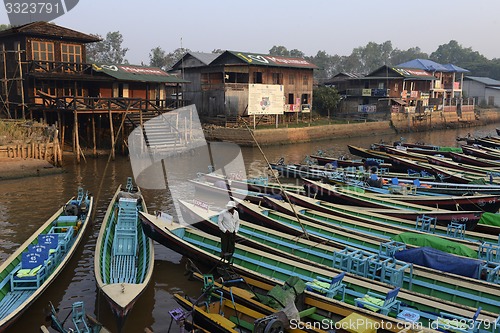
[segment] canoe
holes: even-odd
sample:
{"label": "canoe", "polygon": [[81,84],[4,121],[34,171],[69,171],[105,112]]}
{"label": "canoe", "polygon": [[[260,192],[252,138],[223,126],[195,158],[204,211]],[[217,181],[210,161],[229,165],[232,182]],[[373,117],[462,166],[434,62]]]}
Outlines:
{"label": "canoe", "polygon": [[434,209],[430,207],[406,203],[396,200],[382,198],[366,193],[362,193],[351,191],[310,180],[304,179],[304,186],[308,189],[306,192],[314,195],[314,197],[320,199],[335,203],[344,204],[369,208],[375,212],[378,208],[381,213],[392,216],[409,219],[414,221],[423,214],[437,218],[437,223],[446,226],[453,222],[465,224],[467,230],[473,230],[477,224],[481,216],[481,211],[453,211],[441,209]]}
{"label": "canoe", "polygon": [[225,177],[221,175],[212,173],[209,173],[201,175],[206,181],[213,183],[227,182],[228,185],[232,188],[243,190],[248,190],[252,192],[263,193],[273,195],[281,195],[283,190],[290,191],[296,193],[303,193],[304,191],[303,186],[288,184],[279,184],[274,182],[270,182],[268,178],[266,177],[246,178],[248,179],[239,178]]}
{"label": "canoe", "polygon": [[[219,283],[215,282],[213,276],[209,275],[203,277],[205,284],[203,287],[204,293],[195,300],[189,299],[178,294],[174,294],[174,299],[183,309],[184,316],[192,328],[200,328],[209,332],[233,333],[256,332],[310,332],[327,333],[327,331],[319,329],[291,329],[289,320],[283,311],[279,311],[258,301],[254,301],[251,308],[239,302],[242,296],[251,297],[257,295],[243,289],[236,287],[231,287],[224,296],[223,286]],[[301,313],[297,311],[297,315],[304,317],[310,316],[317,311],[306,310]],[[302,294],[301,290],[306,286],[299,278],[297,287],[298,297]],[[297,320],[294,326],[306,326],[306,322]],[[265,298],[262,294],[261,299]],[[277,286],[282,290],[281,286]]]}
{"label": "canoe", "polygon": [[118,318],[119,323],[123,322],[136,301],[143,292],[151,279],[154,263],[154,253],[153,242],[145,236],[138,216],[138,212],[147,212],[146,204],[139,189],[133,187],[132,179],[128,178],[126,188],[118,187],[108,207],[102,223],[96,244],[94,263],[94,271],[98,288],[104,295],[110,305],[113,312]]}
{"label": "canoe", "polygon": [[490,188],[490,184],[496,186],[500,185],[500,177],[497,176],[499,172],[492,173],[489,175],[485,174],[481,174],[474,172],[461,171],[461,170],[444,167],[433,165],[432,168],[440,179],[445,182],[452,182],[460,184],[480,185],[484,185],[488,184],[487,188]]}
{"label": "canoe", "polygon": [[[65,319],[59,319],[57,311],[50,301],[49,305],[50,311],[51,328],[60,333],[71,333],[75,332],[86,333],[112,333],[103,326],[103,325],[93,317],[86,313],[83,301],[77,301],[72,304],[71,310],[68,314]],[[49,329],[43,325],[40,327],[41,333],[50,333]],[[68,326],[66,322],[71,314],[71,322]]]}
{"label": "canoe", "polygon": [[[354,220],[368,224],[379,224],[386,225],[390,228],[396,228],[400,227],[405,228],[400,230],[408,229],[416,230],[416,221],[412,220],[384,215],[383,212],[377,213],[370,210],[364,210],[354,206],[343,205],[335,204],[325,201],[291,193],[287,193],[289,200],[293,203],[306,209],[310,209],[315,212],[326,214],[333,218],[338,217],[349,220]],[[455,239],[455,241],[462,243],[462,241],[476,243],[477,247],[482,242],[495,243],[499,237],[496,235],[492,235],[474,231],[466,231],[463,239]],[[437,236],[442,236],[446,237],[449,234],[446,226],[436,225],[433,232]],[[272,208],[288,214],[290,214],[288,210],[281,208],[286,205],[273,205]]]}
{"label": "canoe", "polygon": [[[366,277],[427,295],[431,295],[443,300],[452,300],[457,303],[473,306],[483,306],[484,310],[496,311],[496,307],[500,304],[500,285],[467,277],[442,272],[438,270],[417,265],[413,265],[400,261],[392,261],[390,265],[394,268],[390,276],[384,274],[385,270],[381,267],[388,258],[376,258],[380,247],[377,243],[371,258],[367,260],[369,269],[365,271],[350,270],[346,263],[338,260],[340,253],[345,252],[346,247],[342,243],[334,241],[329,238],[317,239],[308,239],[297,237],[246,221],[242,220],[240,229],[238,242],[256,249],[267,250],[263,245],[286,253],[289,258],[307,264],[320,267],[327,266],[360,276]],[[189,203],[183,202],[181,206],[187,214],[196,215],[198,220],[203,220],[207,227],[215,226],[216,212],[206,210]],[[370,271],[379,265],[379,273]],[[355,250],[354,246],[348,248]]]}
{"label": "canoe", "polygon": [[481,146],[463,145],[462,144],[462,149],[465,154],[485,159],[494,160],[500,160],[500,150]]}
{"label": "canoe", "polygon": [[[317,277],[332,278],[332,268],[321,268],[309,265],[287,258],[285,254],[279,255],[274,254],[274,250],[269,247],[267,251],[258,250],[242,244],[236,244],[236,249],[231,266],[231,270],[238,274],[245,275],[262,282],[266,282],[278,280],[284,281],[293,275],[297,275],[303,280],[309,282]],[[140,217],[143,223],[145,232],[161,244],[190,258],[205,264],[217,265],[221,262],[219,256],[220,248],[219,237],[215,237],[197,230],[181,226],[177,223],[161,219],[149,214],[140,213]],[[404,305],[400,308],[409,309],[419,313],[421,325],[428,328],[430,321],[435,320],[441,310],[463,316],[472,317],[476,309],[402,289],[399,292],[398,297]],[[346,285],[345,294],[346,303],[354,304],[354,299],[361,297],[370,291],[384,296],[395,287],[369,279],[346,274],[344,280]],[[497,319],[498,314],[483,310],[480,315],[480,319],[492,322]],[[330,298],[322,297],[325,302],[337,304],[339,301]],[[394,320],[394,318],[385,316],[386,320]],[[305,294],[311,295],[310,291]]]}
{"label": "canoe", "polygon": [[450,156],[452,160],[458,163],[462,163],[481,167],[487,167],[496,168],[500,167],[500,162],[496,160],[482,158],[464,154],[462,153],[451,153],[451,156]]}
{"label": "canoe", "polygon": [[0,332],[5,331],[24,311],[28,309],[43,292],[53,283],[72,257],[81,241],[88,226],[93,206],[93,197],[79,187],[77,197],[70,200],[60,208],[9,257],[4,261],[0,267]]}

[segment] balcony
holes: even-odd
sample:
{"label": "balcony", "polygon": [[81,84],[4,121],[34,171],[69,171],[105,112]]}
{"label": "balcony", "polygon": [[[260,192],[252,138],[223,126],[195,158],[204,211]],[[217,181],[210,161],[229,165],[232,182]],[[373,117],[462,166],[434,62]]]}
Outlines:
{"label": "balcony", "polygon": [[388,97],[389,95],[388,90],[386,89],[370,88],[363,89],[359,88],[360,89],[348,89],[346,90],[346,94],[347,96],[360,97]]}

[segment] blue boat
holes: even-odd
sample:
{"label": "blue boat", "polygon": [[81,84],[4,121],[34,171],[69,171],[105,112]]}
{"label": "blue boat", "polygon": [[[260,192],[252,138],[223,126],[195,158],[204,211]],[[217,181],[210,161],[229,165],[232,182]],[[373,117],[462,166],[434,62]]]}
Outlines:
{"label": "blue boat", "polygon": [[51,217],[0,266],[0,331],[5,331],[49,286],[57,277],[70,260],[82,239],[85,231],[88,227],[93,205],[93,197],[79,187],[77,197],[70,200]]}
{"label": "blue boat", "polygon": [[139,212],[147,212],[146,204],[139,189],[133,186],[132,180],[129,176],[126,188],[118,187],[109,205],[102,223],[96,245],[94,261],[94,271],[98,288],[104,295],[118,319],[119,327],[123,322],[139,296],[143,293],[151,279],[154,261],[153,242],[144,235],[138,216]]}

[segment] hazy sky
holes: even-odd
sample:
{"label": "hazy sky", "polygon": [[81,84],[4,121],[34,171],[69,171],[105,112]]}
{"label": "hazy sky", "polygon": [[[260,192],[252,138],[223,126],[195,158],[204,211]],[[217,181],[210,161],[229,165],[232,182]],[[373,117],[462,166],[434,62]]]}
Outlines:
{"label": "hazy sky", "polygon": [[[273,45],[282,45],[289,49],[299,49],[307,55],[314,55],[321,49],[329,54],[349,55],[355,47],[364,46],[370,41],[382,43],[390,39],[394,48],[405,50],[418,45],[426,54],[435,51],[439,45],[448,43],[452,39],[456,40],[464,47],[470,47],[489,58],[500,58],[500,46],[498,40],[500,29],[500,0],[423,0],[417,1],[373,0],[312,0],[308,1],[282,0],[219,1],[189,0],[172,1],[166,0],[81,0],[75,8],[61,17],[54,20],[56,24],[87,33],[95,33],[105,36],[108,31],[120,31],[124,38],[123,46],[129,48],[126,58],[132,63],[149,63],[149,51],[159,45],[169,53],[182,45],[193,51],[210,52],[214,49],[222,49],[266,53]],[[0,22],[7,23],[8,17],[2,9]]]}

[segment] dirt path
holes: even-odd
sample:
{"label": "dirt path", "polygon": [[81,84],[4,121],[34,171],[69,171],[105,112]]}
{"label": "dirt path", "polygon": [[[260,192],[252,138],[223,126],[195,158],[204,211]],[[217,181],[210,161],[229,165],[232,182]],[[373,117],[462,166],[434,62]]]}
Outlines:
{"label": "dirt path", "polygon": [[62,168],[57,168],[48,162],[43,160],[33,159],[7,158],[0,158],[0,180],[9,179],[37,176],[47,175],[52,174],[64,172]]}

